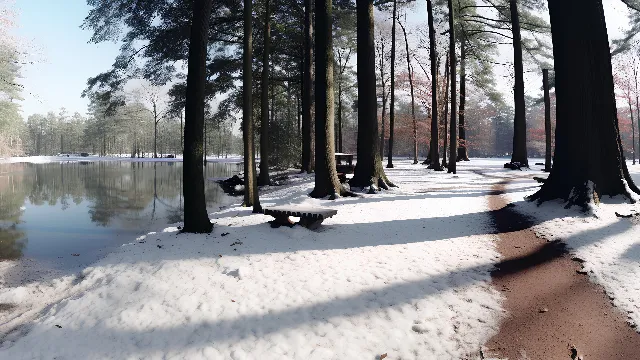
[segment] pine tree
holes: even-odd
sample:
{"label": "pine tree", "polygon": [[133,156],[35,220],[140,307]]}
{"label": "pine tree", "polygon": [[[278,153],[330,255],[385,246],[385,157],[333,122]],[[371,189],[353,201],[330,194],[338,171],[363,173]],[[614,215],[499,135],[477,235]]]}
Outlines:
{"label": "pine tree", "polygon": [[350,185],[354,187],[367,188],[372,192],[375,187],[385,189],[394,185],[388,181],[384,172],[378,146],[379,131],[378,133],[375,63],[373,0],[357,0],[357,67],[358,89],[358,142],[357,155],[358,161]]}
{"label": "pine tree", "polygon": [[185,144],[183,174],[183,179],[189,179],[190,185],[184,187],[184,199],[185,203],[184,226],[183,231],[191,233],[206,233],[211,232],[212,226],[207,213],[204,192],[204,177],[202,163],[203,153],[202,149],[205,100],[205,89],[207,37],[209,25],[209,17],[212,7],[212,0],[194,0],[193,5],[193,17],[190,34],[185,115]]}
{"label": "pine tree", "polygon": [[552,171],[541,189],[528,199],[540,202],[555,199],[562,199],[567,202],[567,206],[577,205],[586,208],[589,203],[598,203],[603,196],[625,195],[634,201],[633,193],[640,194],[629,174],[623,154],[619,131],[610,52],[602,0],[549,0],[554,56],[557,119],[555,153]]}

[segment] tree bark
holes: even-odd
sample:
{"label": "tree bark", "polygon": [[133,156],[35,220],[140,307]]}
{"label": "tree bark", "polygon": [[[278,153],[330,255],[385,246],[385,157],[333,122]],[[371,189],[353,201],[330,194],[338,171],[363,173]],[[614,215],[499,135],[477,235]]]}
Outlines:
{"label": "tree bark", "polygon": [[393,168],[393,149],[394,137],[395,115],[395,64],[396,42],[396,36],[395,38],[396,30],[397,2],[396,0],[393,1],[392,22],[392,34],[391,57],[391,71],[390,75],[391,87],[390,91],[391,91],[389,122],[389,131],[388,158],[387,168]]}
{"label": "tree bark", "polygon": [[270,22],[271,15],[270,12],[270,0],[265,0],[264,38],[263,55],[262,83],[261,94],[261,105],[260,150],[260,169],[258,181],[258,185],[263,186],[270,185],[269,168],[269,71],[270,67],[269,60],[271,43]]}
{"label": "tree bark", "polygon": [[545,155],[545,172],[550,172],[552,168],[552,153],[551,130],[551,118],[550,101],[549,90],[548,73],[548,69],[543,69],[543,90],[544,94],[545,114],[545,138],[546,142]]}
{"label": "tree bark", "polygon": [[315,89],[316,100],[315,125],[315,155],[316,163],[315,186],[310,196],[316,198],[328,197],[332,199],[348,193],[341,185],[337,175],[335,157],[334,120],[334,64],[332,30],[332,0],[321,0],[316,3],[316,31],[315,35],[316,53],[316,72],[317,78]]}
{"label": "tree bark", "polygon": [[314,169],[313,164],[312,129],[312,85],[313,81],[312,66],[312,32],[312,0],[305,0],[304,26],[303,43],[304,52],[303,61],[303,85],[302,108],[302,172],[312,173]]}
{"label": "tree bark", "polygon": [[243,54],[243,130],[244,152],[244,206],[253,208],[254,214],[262,211],[259,200],[256,177],[254,149],[253,103],[252,100],[252,63],[253,59],[252,38],[252,0],[244,0],[244,31]]}
{"label": "tree bark", "polygon": [[189,186],[184,186],[184,223],[183,232],[194,233],[209,233],[212,229],[212,225],[208,217],[205,200],[204,179],[202,160],[202,151],[205,97],[206,61],[208,33],[212,4],[212,0],[193,0],[193,15],[190,36],[186,95],[185,118],[185,142],[183,172],[184,181],[190,181]]}
{"label": "tree bark", "polygon": [[456,67],[455,38],[454,15],[454,9],[452,4],[452,0],[448,0],[449,20],[449,28],[450,52],[449,56],[450,64],[451,92],[451,105],[450,134],[450,160],[448,166],[448,173],[456,173],[456,161],[455,161],[457,149],[456,102]]}
{"label": "tree bark", "polygon": [[460,93],[459,116],[458,114],[459,122],[459,137],[458,152],[456,161],[469,161],[467,149],[465,123],[466,88],[466,38],[464,32],[461,37],[461,45],[460,68]]}
{"label": "tree bark", "polygon": [[384,156],[385,140],[385,122],[387,102],[386,83],[384,79],[384,40],[381,39],[380,44],[380,54],[379,58],[380,68],[380,76],[382,87],[382,107],[381,122],[382,130],[380,134],[380,147],[379,150],[381,160]]}
{"label": "tree bark", "polygon": [[448,167],[447,159],[448,137],[448,123],[449,97],[449,92],[450,76],[449,72],[450,68],[450,62],[449,55],[450,57],[450,52],[446,55],[445,72],[445,79],[444,100],[444,112],[443,121],[444,133],[443,154],[442,167]]}
{"label": "tree bark", "polygon": [[629,175],[620,139],[609,45],[602,0],[549,0],[549,6],[553,43],[556,86],[556,107],[557,117],[554,165],[550,174],[540,190],[528,199],[540,202],[555,199],[563,199],[568,207],[574,205],[582,206],[585,211],[590,203],[598,203],[603,196],[623,195],[634,201],[632,192],[640,193]]}
{"label": "tree bark", "polygon": [[[638,117],[638,126],[639,132],[640,130],[640,105],[638,89],[638,72],[636,64],[634,59],[634,72],[635,84],[636,106],[636,114]],[[633,135],[634,137],[633,141],[634,163],[635,166],[635,155],[636,151],[635,142],[635,127],[633,123],[632,126],[633,130],[634,128]],[[638,139],[639,137],[638,151],[640,151],[640,132],[639,133]],[[640,154],[638,157],[639,163],[640,161]]]}
{"label": "tree bark", "polygon": [[351,187],[369,188],[369,192],[374,192],[376,188],[388,189],[389,186],[395,186],[386,179],[378,147],[379,132],[378,132],[375,66],[374,25],[373,0],[357,0],[357,70],[358,92],[358,116],[357,161],[353,177],[350,181]]}
{"label": "tree bark", "polygon": [[513,148],[511,163],[518,163],[522,166],[528,166],[527,146],[526,135],[526,117],[524,85],[524,75],[522,49],[518,9],[516,0],[510,0],[510,9],[514,54],[514,74],[515,78],[514,91],[514,100],[515,110],[514,125]]}
{"label": "tree bark", "polygon": [[407,66],[410,87],[411,103],[412,123],[413,127],[413,131],[414,149],[413,147],[414,159],[413,164],[418,164],[418,152],[417,129],[417,122],[415,114],[415,101],[413,83],[413,73],[410,61],[410,57],[408,41],[406,30],[402,23],[400,21],[399,23],[404,36],[405,42]]}
{"label": "tree bark", "polygon": [[[338,152],[342,153],[343,151],[343,144],[342,125],[343,127],[342,120],[342,79],[340,79],[338,86],[338,141]],[[340,73],[342,76],[342,71]]]}
{"label": "tree bark", "polygon": [[630,93],[628,97],[627,96],[629,110],[630,112],[631,123],[632,131],[632,160],[634,166],[635,164],[635,124],[634,117],[631,100]]}
{"label": "tree bark", "polygon": [[155,100],[153,103],[154,127],[154,158],[157,158],[157,133],[158,121],[157,106]]}
{"label": "tree bark", "polygon": [[438,171],[442,171],[443,170],[439,162],[439,154],[438,149],[439,145],[438,126],[438,72],[436,48],[436,34],[434,24],[432,0],[427,0],[428,25],[429,31],[429,38],[430,44],[429,51],[431,71],[431,88],[432,92],[431,101],[432,106],[430,150],[429,158],[430,162],[429,168]]}

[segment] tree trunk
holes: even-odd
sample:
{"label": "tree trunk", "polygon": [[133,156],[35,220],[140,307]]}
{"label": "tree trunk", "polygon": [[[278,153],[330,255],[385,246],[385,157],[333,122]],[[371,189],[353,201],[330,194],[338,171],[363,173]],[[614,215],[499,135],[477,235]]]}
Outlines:
{"label": "tree trunk", "polygon": [[587,209],[589,203],[598,203],[603,196],[624,195],[632,199],[631,192],[640,193],[628,173],[620,139],[609,45],[602,0],[549,0],[549,7],[552,32],[556,86],[556,107],[557,117],[554,165],[548,178],[540,190],[528,199],[541,201],[561,199],[567,202],[567,206],[577,205]]}
{"label": "tree trunk", "polygon": [[338,179],[335,160],[334,117],[334,81],[333,77],[334,71],[333,43],[332,38],[332,0],[323,0],[316,2],[316,32],[315,36],[316,50],[316,72],[317,76],[315,90],[316,99],[315,140],[315,155],[316,163],[315,186],[310,196],[316,198],[328,197],[333,199],[337,196],[346,195],[347,191],[343,188]]}
{"label": "tree trunk", "polygon": [[450,58],[449,60],[450,53],[447,53],[445,67],[445,79],[444,100],[444,113],[443,119],[444,135],[443,152],[443,156],[442,167],[448,167],[447,158],[448,136],[448,122],[449,98],[449,91],[450,77],[449,73],[450,67]]}
{"label": "tree trunk", "polygon": [[180,148],[183,149],[183,129],[183,113],[181,108],[180,113]]}
{"label": "tree trunk", "polygon": [[[342,120],[342,80],[341,78],[338,84],[338,118],[338,152],[342,153],[343,151],[343,144],[342,125],[343,127]],[[342,75],[342,70],[340,73],[341,77]]]}
{"label": "tree trunk", "polygon": [[357,0],[357,72],[358,94],[358,124],[357,147],[357,161],[353,177],[350,181],[351,187],[368,188],[370,193],[376,188],[388,189],[389,186],[395,186],[386,179],[378,147],[377,98],[376,93],[374,31],[373,0]]}
{"label": "tree trunk", "polygon": [[551,130],[551,120],[550,99],[549,92],[548,73],[548,69],[543,69],[543,86],[545,109],[545,138],[546,142],[545,155],[545,172],[550,172],[552,168],[552,153]]}
{"label": "tree trunk", "polygon": [[467,149],[465,125],[465,116],[466,94],[466,39],[465,34],[462,34],[461,43],[460,72],[460,102],[458,119],[459,117],[459,137],[458,152],[456,161],[469,161]]}
{"label": "tree trunk", "polygon": [[61,148],[60,153],[63,154],[64,152],[64,136],[62,133],[60,136],[60,150]]}
{"label": "tree trunk", "polygon": [[190,182],[189,186],[184,186],[184,225],[183,232],[194,233],[209,233],[213,229],[206,209],[202,160],[202,152],[204,117],[205,97],[206,62],[208,33],[212,4],[212,0],[193,0],[193,16],[190,35],[185,114],[185,142],[183,172],[183,179]]}
{"label": "tree trunk", "polygon": [[432,95],[431,100],[432,106],[431,129],[430,150],[429,157],[430,163],[429,168],[439,171],[443,170],[439,162],[439,154],[438,149],[439,145],[438,126],[438,76],[438,68],[436,58],[436,36],[434,24],[432,0],[427,0],[428,23],[430,47],[429,49],[431,72],[431,85]]}
{"label": "tree trunk", "polygon": [[265,186],[270,184],[269,173],[269,113],[269,61],[271,41],[270,36],[270,0],[265,0],[264,38],[263,62],[262,77],[261,100],[261,116],[260,149],[260,170],[259,174],[258,185]]}
{"label": "tree trunk", "polygon": [[451,93],[451,118],[449,128],[450,126],[450,160],[448,166],[448,173],[456,173],[456,157],[457,147],[456,104],[456,67],[455,38],[454,15],[454,9],[452,4],[452,0],[448,0],[449,19],[449,27],[450,53],[449,57],[450,63]]}
{"label": "tree trunk", "polygon": [[391,92],[390,106],[389,131],[388,158],[387,168],[393,168],[393,149],[394,137],[395,115],[395,64],[396,42],[396,25],[397,5],[397,1],[395,0],[393,1],[392,24],[392,35],[391,58],[391,69],[390,78],[391,82],[390,86],[391,86],[390,92]]}
{"label": "tree trunk", "polygon": [[262,212],[259,200],[255,167],[254,144],[253,109],[252,94],[252,63],[253,59],[252,26],[252,0],[244,0],[244,32],[243,55],[243,129],[244,155],[244,206],[253,208],[253,213]]}
{"label": "tree trunk", "polygon": [[203,162],[205,165],[206,167],[207,148],[207,129],[206,118],[205,121],[203,123],[203,141],[204,145],[203,158]]}
{"label": "tree trunk", "polygon": [[[639,132],[638,135],[639,141],[637,150],[640,151],[640,105],[638,89],[638,72],[635,61],[634,62],[634,73],[635,83],[636,105],[636,114],[638,117],[638,128]],[[635,127],[632,123],[632,128],[634,129],[633,150],[635,156],[635,128]],[[640,155],[638,155],[638,159],[640,163]],[[635,163],[635,157],[634,158],[634,165]]]}
{"label": "tree trunk", "polygon": [[414,156],[414,164],[418,164],[418,152],[417,129],[417,122],[415,114],[415,103],[413,83],[413,73],[410,61],[410,57],[407,34],[405,28],[400,21],[400,26],[404,36],[405,41],[406,53],[407,67],[410,87],[411,103],[412,123],[413,127],[413,131],[414,149],[413,148]]}
{"label": "tree trunk", "polygon": [[154,158],[157,158],[157,133],[158,121],[157,109],[155,101],[154,101],[153,105],[154,125]]}
{"label": "tree trunk", "polygon": [[381,48],[380,55],[380,76],[382,87],[382,109],[381,120],[382,130],[380,136],[380,147],[379,149],[380,157],[382,160],[384,155],[385,141],[385,121],[387,102],[386,87],[386,83],[384,79],[384,41],[381,40],[380,44]]}
{"label": "tree trunk", "polygon": [[518,163],[522,166],[528,166],[528,162],[526,136],[526,126],[524,82],[524,73],[523,64],[522,47],[518,9],[516,0],[510,0],[510,9],[514,54],[514,74],[515,78],[514,91],[514,98],[515,110],[514,125],[513,148],[511,163]]}
{"label": "tree trunk", "polygon": [[312,0],[305,0],[304,27],[303,42],[304,54],[303,59],[304,63],[303,74],[302,118],[302,172],[313,173],[313,165],[312,128],[312,114],[311,110],[312,104],[312,85],[313,81],[312,64]]}
{"label": "tree trunk", "polygon": [[635,124],[634,117],[631,100],[630,93],[628,97],[627,96],[629,110],[630,112],[631,123],[632,131],[632,160],[634,166],[635,164]]}

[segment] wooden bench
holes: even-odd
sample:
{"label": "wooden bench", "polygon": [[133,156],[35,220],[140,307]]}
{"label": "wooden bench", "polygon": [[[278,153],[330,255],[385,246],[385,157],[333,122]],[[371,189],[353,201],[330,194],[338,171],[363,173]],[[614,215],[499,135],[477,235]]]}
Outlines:
{"label": "wooden bench", "polygon": [[290,227],[296,224],[289,219],[290,216],[301,218],[297,224],[312,230],[317,229],[324,220],[337,214],[337,210],[306,206],[287,205],[283,206],[275,206],[263,209],[263,214],[273,216],[274,220],[270,222],[272,227],[288,226]]}

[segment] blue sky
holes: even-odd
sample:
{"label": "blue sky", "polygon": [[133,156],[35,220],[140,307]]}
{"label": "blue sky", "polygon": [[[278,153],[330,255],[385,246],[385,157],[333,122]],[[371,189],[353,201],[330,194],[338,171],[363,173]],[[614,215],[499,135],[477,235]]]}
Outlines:
{"label": "blue sky", "polygon": [[85,114],[88,101],[80,97],[88,78],[109,69],[119,51],[119,45],[111,43],[88,44],[92,32],[79,29],[89,10],[85,0],[17,0],[15,4],[18,15],[16,34],[25,50],[37,53],[28,60],[36,63],[22,67],[22,83],[25,87],[22,109],[24,118],[34,113],[45,113],[49,111],[57,111],[63,106],[69,113],[78,112]]}

